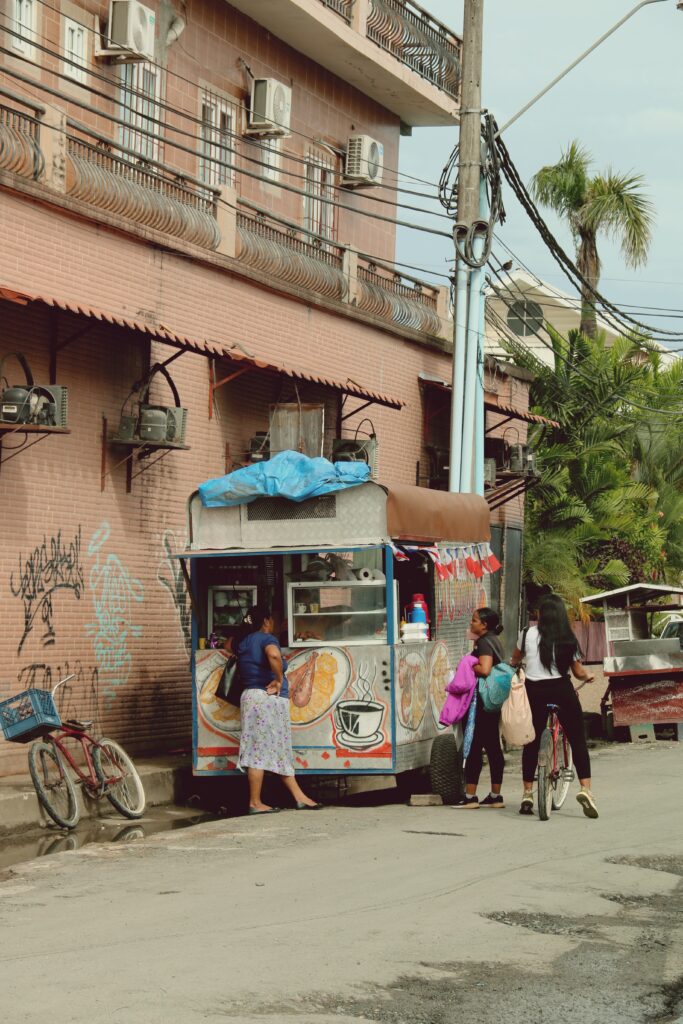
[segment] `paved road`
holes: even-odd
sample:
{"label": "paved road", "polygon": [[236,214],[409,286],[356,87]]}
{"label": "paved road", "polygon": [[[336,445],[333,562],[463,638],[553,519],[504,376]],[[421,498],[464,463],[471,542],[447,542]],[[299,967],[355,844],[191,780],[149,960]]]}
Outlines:
{"label": "paved road", "polygon": [[[583,817],[572,792],[565,808],[548,823],[518,816],[516,802],[503,811],[458,812],[448,808],[411,808],[401,805],[333,807],[317,813],[290,812],[261,818],[230,819],[153,837],[139,844],[93,846],[23,865],[0,876],[0,999],[7,1024],[50,1021],[59,1024],[219,1024],[322,1024],[377,1021],[393,1024],[463,1024],[504,1021],[508,1024],[621,1024],[676,1021],[683,1012],[683,747],[660,743],[645,747],[617,746],[600,753],[593,767],[602,817],[594,822]],[[509,797],[518,785],[516,777],[507,784]]]}

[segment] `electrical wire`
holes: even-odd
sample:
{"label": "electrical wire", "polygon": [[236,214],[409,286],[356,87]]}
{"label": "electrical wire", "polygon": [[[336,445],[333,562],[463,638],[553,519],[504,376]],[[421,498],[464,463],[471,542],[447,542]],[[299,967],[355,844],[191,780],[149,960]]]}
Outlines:
{"label": "electrical wire", "polygon": [[[495,143],[497,127],[494,117],[486,111],[481,131],[485,154],[481,172],[486,183],[489,213],[487,219],[479,219],[470,224],[455,221],[453,236],[457,255],[470,269],[481,269],[486,265],[491,252],[495,224],[505,222],[505,214],[500,185],[501,180],[497,149]],[[459,199],[458,177],[460,148],[458,143],[454,148],[442,172],[439,183],[439,201],[449,215],[456,216]],[[475,251],[475,243],[478,239],[483,242],[479,256]]]}
{"label": "electrical wire", "polygon": [[[173,115],[182,117],[199,128],[204,130],[208,125],[195,115],[172,106],[162,99],[151,99],[148,95],[133,87],[126,86],[123,90],[124,96],[119,98],[118,108],[130,112],[138,123],[133,124],[128,120],[112,114],[106,115],[77,99],[33,79],[23,78],[8,68],[4,68],[6,73],[37,88],[103,116],[134,134],[143,136],[154,144],[166,144],[177,149],[183,147],[169,138],[169,132],[197,142],[197,135],[178,126],[170,124],[148,112],[143,113],[125,100],[135,97]],[[246,162],[264,169],[271,169],[267,162],[237,151],[230,146],[230,151],[239,156],[240,166],[195,150],[185,148],[185,152],[191,152],[206,163],[263,180],[263,175],[250,173],[240,163]],[[362,200],[389,206],[393,209],[404,209],[434,217],[448,219],[446,215],[425,208],[402,203],[363,192]],[[77,62],[35,41],[33,45],[49,55],[60,59],[76,68],[82,68]],[[89,83],[81,86],[92,94],[113,104],[114,98]],[[243,143],[244,137],[235,131],[212,129],[222,139],[231,139]],[[303,157],[283,152],[282,156],[288,161],[308,166],[308,161]],[[309,183],[309,176],[291,170],[282,171],[287,177]],[[33,66],[32,60],[0,46],[0,52],[15,57]],[[372,212],[359,210],[345,204],[337,205],[352,214],[367,212],[369,216],[373,216]],[[97,72],[93,72],[89,75],[109,85],[113,84],[111,79]],[[335,202],[317,193],[313,197],[331,205]],[[269,178],[269,184],[275,187],[288,188],[281,182]],[[206,143],[209,150],[218,146],[216,141],[199,140]],[[26,38],[7,28],[8,33],[19,38]],[[156,125],[159,131],[154,131],[144,125]],[[340,176],[340,172],[330,167],[334,176]],[[410,226],[408,222],[395,221],[403,226]],[[401,191],[387,186],[388,191]],[[8,17],[0,12],[0,19]],[[138,154],[139,159],[150,159]],[[250,142],[263,148],[259,142]]]}
{"label": "electrical wire", "polygon": [[[530,333],[535,337],[562,362],[568,366],[581,378],[592,386],[595,381],[577,365],[555,349],[549,339],[544,337],[540,332],[531,325],[527,325],[530,329]],[[614,397],[634,408],[657,415],[683,417],[683,409],[661,408],[656,408],[639,403],[624,396],[615,393]],[[491,270],[504,288],[508,286],[499,271],[489,264]],[[497,296],[509,310],[514,310],[514,304],[507,299],[497,291]],[[509,329],[495,313],[495,311],[488,311],[499,319],[499,324],[509,335]],[[569,346],[569,341],[557,332],[561,339]],[[515,345],[521,345],[520,339],[514,339]],[[494,258],[502,268],[500,261],[494,255]],[[520,291],[520,295],[524,297],[524,293]]]}
{"label": "electrical wire", "polygon": [[[199,90],[199,84],[176,71],[170,70],[154,60],[145,60],[146,64],[157,69],[165,76],[190,85]],[[383,170],[393,175],[397,180],[403,178],[437,189],[436,183],[403,172],[396,168],[391,168],[384,165]],[[273,120],[274,125],[315,145],[319,145],[321,140]],[[107,36],[97,31],[92,25],[76,21],[76,23],[97,40],[103,38],[108,42],[112,42]],[[60,8],[50,3],[46,0],[37,0],[40,5],[59,15],[63,13]],[[249,106],[235,97],[229,101],[248,115],[251,113]],[[97,77],[111,84],[111,79],[88,67],[87,73],[93,77]],[[34,46],[34,40],[14,31],[6,29],[10,33]],[[64,54],[52,51],[51,55],[63,60],[67,59]],[[183,46],[184,52],[198,64],[202,64],[198,59],[188,54]],[[82,65],[75,62],[69,61],[82,69]],[[427,198],[436,198],[436,196],[427,196]],[[7,19],[8,15],[0,15]],[[150,98],[142,94],[145,99]],[[19,56],[15,53],[11,56]]]}
{"label": "electrical wire", "polygon": [[[302,197],[311,199],[335,209],[341,209],[348,213],[357,213],[375,220],[450,239],[451,234],[440,230],[385,216],[369,211],[354,211],[344,204],[318,193],[313,193],[282,182],[270,182],[273,186]],[[41,82],[33,80],[9,68],[2,68],[4,72],[17,79],[33,86],[42,91],[74,104],[101,117],[102,113],[90,105],[73,97],[67,97],[59,91]],[[147,131],[113,115],[107,115],[107,119],[121,125],[132,133],[141,133],[160,141],[175,149],[197,156],[197,151],[178,142],[173,142]],[[262,182],[262,176],[231,163],[221,161],[221,166]],[[141,158],[135,151],[115,143],[118,149]],[[160,162],[148,157],[143,157],[144,164],[159,166]],[[93,130],[87,126],[79,125],[79,130],[94,135]],[[189,180],[193,176],[176,171],[181,176]],[[216,190],[213,186],[201,183],[208,190]],[[334,240],[323,236],[319,236],[329,242],[334,244]],[[9,53],[4,47],[0,46],[0,53]]]}
{"label": "electrical wire", "polygon": [[552,234],[521,178],[502,139],[498,137],[495,144],[499,152],[501,169],[513,191],[555,260],[573,285],[583,292],[591,295],[597,305],[602,306],[602,315],[607,321],[611,319],[619,325],[619,329],[633,332],[634,328],[649,335],[654,339],[663,341],[667,338],[683,339],[682,332],[669,331],[663,328],[657,329],[625,313],[617,306],[605,298],[588,280],[579,270]]}

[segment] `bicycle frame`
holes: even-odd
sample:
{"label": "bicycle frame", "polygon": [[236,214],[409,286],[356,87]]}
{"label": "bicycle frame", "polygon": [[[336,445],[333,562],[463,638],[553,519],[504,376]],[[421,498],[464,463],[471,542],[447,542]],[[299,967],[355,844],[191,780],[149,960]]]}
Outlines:
{"label": "bicycle frame", "polygon": [[[99,743],[84,730],[63,723],[58,732],[51,732],[43,738],[47,742],[51,742],[64,757],[80,783],[86,787],[94,796],[100,797],[104,795],[107,789],[116,785],[121,781],[122,776],[110,776],[102,780],[98,779],[95,769],[91,752],[93,747],[100,747]],[[72,754],[64,744],[62,739],[74,739],[79,743],[84,756],[85,763],[87,767],[87,773],[83,771],[74,758]]]}

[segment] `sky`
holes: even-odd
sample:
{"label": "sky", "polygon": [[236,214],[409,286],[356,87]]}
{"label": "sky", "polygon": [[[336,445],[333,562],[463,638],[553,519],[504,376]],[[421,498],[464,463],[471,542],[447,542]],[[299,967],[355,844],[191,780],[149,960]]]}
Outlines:
{"label": "sky", "polygon": [[[595,170],[635,171],[644,175],[648,194],[655,208],[656,221],[647,265],[635,271],[626,267],[617,246],[604,239],[598,242],[603,265],[600,288],[604,295],[641,320],[683,332],[683,194],[681,188],[681,158],[683,154],[683,11],[677,11],[676,0],[661,0],[641,9],[506,132],[503,139],[525,183],[543,165],[555,163],[570,141],[577,138],[593,156]],[[482,101],[501,125],[635,5],[636,0],[485,0]],[[575,294],[510,190],[504,187],[507,222],[496,230],[512,251],[544,281]],[[401,139],[400,171],[436,183],[457,137],[457,128],[414,128],[412,137]],[[442,274],[453,256],[450,241],[401,228],[396,259]],[[460,34],[462,30],[463,0],[419,0],[421,6]],[[548,210],[543,216],[565,249],[575,255],[569,230]],[[447,223],[412,213],[411,219],[443,228]],[[663,308],[677,311],[664,317],[654,315]],[[496,249],[503,263],[508,256],[499,245]]]}

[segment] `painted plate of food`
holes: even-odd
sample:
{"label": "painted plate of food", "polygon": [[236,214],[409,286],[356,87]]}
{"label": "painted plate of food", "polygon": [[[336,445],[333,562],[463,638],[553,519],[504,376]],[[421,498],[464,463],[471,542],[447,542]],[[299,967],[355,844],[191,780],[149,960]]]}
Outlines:
{"label": "painted plate of food", "polygon": [[447,647],[444,642],[440,641],[435,644],[432,652],[429,671],[429,692],[432,710],[435,722],[439,725],[439,716],[446,699],[445,688],[452,675]]}
{"label": "painted plate of food", "polygon": [[418,731],[425,713],[428,697],[428,670],[425,658],[422,650],[411,649],[400,653],[398,664],[398,708],[399,720],[404,727],[412,732]]}
{"label": "painted plate of food", "polygon": [[349,654],[342,648],[322,647],[300,651],[293,655],[289,661],[287,671],[290,699],[290,716],[293,725],[309,725],[326,715],[344,692],[351,681],[353,669]]}
{"label": "painted plate of food", "polygon": [[195,669],[197,690],[197,707],[200,717],[209,728],[220,733],[233,733],[240,725],[240,713],[239,708],[216,697],[216,690],[225,669],[226,658],[219,650],[197,651]]}

